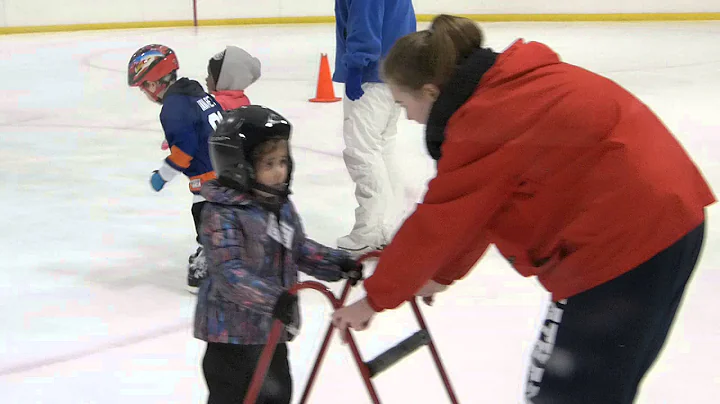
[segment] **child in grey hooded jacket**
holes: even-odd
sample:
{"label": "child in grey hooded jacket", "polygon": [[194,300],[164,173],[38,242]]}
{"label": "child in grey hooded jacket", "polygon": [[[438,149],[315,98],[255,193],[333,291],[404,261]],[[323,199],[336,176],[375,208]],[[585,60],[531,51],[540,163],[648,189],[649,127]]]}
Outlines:
{"label": "child in grey hooded jacket", "polygon": [[245,92],[248,87],[259,79],[261,75],[261,64],[259,60],[251,55],[246,51],[236,46],[227,46],[225,50],[214,55],[208,62],[208,75],[206,79],[207,88],[224,110],[230,110],[249,105],[250,101]]}

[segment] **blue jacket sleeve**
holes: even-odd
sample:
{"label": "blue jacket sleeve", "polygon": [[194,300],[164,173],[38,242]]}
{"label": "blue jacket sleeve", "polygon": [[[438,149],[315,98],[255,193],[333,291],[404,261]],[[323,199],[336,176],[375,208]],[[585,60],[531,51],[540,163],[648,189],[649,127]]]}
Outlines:
{"label": "blue jacket sleeve", "polygon": [[343,58],[343,63],[348,69],[355,68],[362,68],[373,62],[379,62],[382,52],[382,37],[384,13],[384,0],[353,0],[350,4],[346,29],[347,34],[346,41],[346,52]]}
{"label": "blue jacket sleeve", "polygon": [[255,312],[271,315],[278,298],[284,289],[279,285],[268,281],[254,274],[252,270],[246,263],[246,255],[244,234],[238,223],[237,217],[230,208],[210,204],[204,208],[203,217],[203,243],[206,250],[210,274],[220,273],[219,280],[216,285],[218,291],[223,298]]}
{"label": "blue jacket sleeve", "polygon": [[179,171],[188,168],[198,149],[198,136],[196,132],[195,124],[197,112],[185,97],[177,96],[172,96],[164,100],[162,110],[160,115],[160,119],[171,154],[165,160],[171,167]]}

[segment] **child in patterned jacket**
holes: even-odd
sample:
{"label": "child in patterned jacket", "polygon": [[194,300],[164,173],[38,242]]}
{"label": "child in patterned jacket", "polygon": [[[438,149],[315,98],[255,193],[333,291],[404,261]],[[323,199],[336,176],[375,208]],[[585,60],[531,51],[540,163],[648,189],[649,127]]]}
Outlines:
{"label": "child in patterned jacket", "polygon": [[208,277],[201,285],[198,295],[194,332],[196,338],[208,342],[202,366],[209,393],[208,404],[240,403],[247,392],[259,358],[275,317],[287,325],[279,342],[258,399],[258,403],[289,404],[292,393],[292,380],[289,369],[287,343],[299,327],[299,313],[296,297],[286,291],[297,282],[298,270],[325,281],[336,281],[348,277],[358,278],[362,268],[345,252],[324,246],[306,237],[300,218],[292,202],[288,199],[292,165],[289,151],[290,123],[276,112],[262,106],[250,105],[226,112],[209,142],[211,161],[219,179],[205,183],[201,192],[208,202],[203,214],[201,238],[208,259]]}

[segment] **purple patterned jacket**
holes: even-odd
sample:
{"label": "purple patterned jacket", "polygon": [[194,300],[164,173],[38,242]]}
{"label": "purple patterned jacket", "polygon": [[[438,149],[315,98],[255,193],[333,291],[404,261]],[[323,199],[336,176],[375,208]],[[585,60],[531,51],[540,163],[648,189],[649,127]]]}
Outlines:
{"label": "purple patterned jacket", "polygon": [[[345,252],[324,246],[306,237],[299,215],[290,201],[281,207],[279,225],[275,214],[266,210],[247,195],[221,185],[214,179],[204,184],[201,193],[208,201],[203,210],[201,230],[201,239],[208,262],[208,277],[200,286],[195,314],[194,337],[205,341],[249,345],[264,345],[267,341],[273,320],[272,311],[279,295],[297,282],[298,269],[323,281],[338,281],[343,276],[339,264],[349,256]],[[296,306],[294,313],[296,326],[300,326],[299,311]],[[286,330],[279,342],[287,342],[291,337]]]}

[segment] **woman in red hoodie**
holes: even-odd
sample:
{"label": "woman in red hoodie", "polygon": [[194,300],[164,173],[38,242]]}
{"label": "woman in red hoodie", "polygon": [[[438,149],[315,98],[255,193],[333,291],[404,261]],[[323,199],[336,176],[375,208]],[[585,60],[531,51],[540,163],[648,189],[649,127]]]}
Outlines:
{"label": "woman in red hoodie", "polygon": [[550,49],[541,43],[518,40],[500,55],[483,46],[483,35],[473,21],[441,14],[429,29],[400,38],[386,58],[382,70],[397,102],[405,107],[408,118],[425,124],[428,150],[437,161],[437,176],[429,183],[426,196],[383,252],[377,268],[364,284],[367,297],[334,313],[333,322],[340,329],[366,329],[375,313],[396,307],[415,296],[430,298],[467,274],[492,242],[522,276],[535,276],[551,294],[549,310],[532,359],[525,395],[530,403],[632,403],[641,380],[661,350],[699,256],[704,236],[705,208],[716,200],[696,166],[666,127],[647,106],[611,80],[564,62]]}

